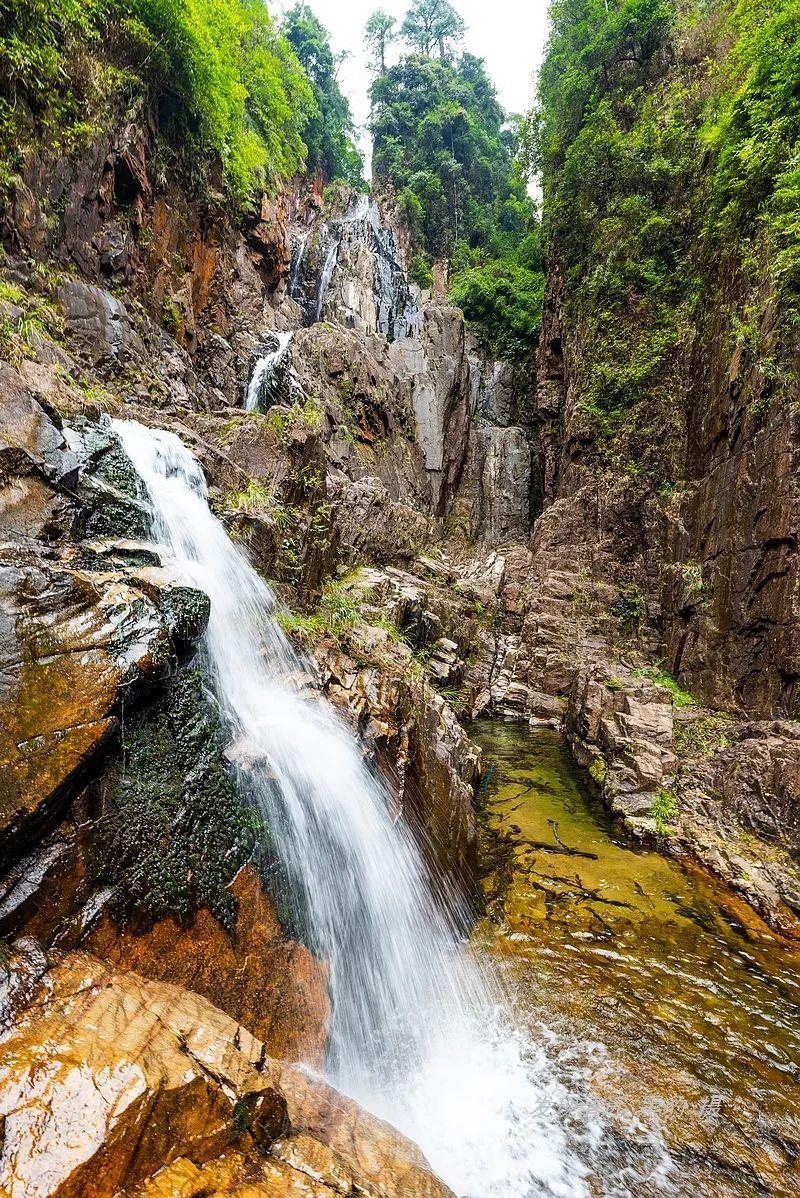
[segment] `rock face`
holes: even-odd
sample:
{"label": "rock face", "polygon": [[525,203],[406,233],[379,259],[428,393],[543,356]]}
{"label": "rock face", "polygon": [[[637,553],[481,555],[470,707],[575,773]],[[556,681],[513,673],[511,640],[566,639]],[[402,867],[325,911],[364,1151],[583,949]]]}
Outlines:
{"label": "rock face", "polygon": [[434,303],[424,307],[420,337],[396,342],[389,349],[399,375],[410,377],[417,438],[431,483],[434,511],[444,512],[461,474],[466,448],[469,424],[470,367],[467,355],[464,324],[458,313],[446,304]]}
{"label": "rock face", "polygon": [[168,576],[150,568],[144,581],[135,569],[93,573],[55,568],[33,555],[7,553],[0,563],[4,628],[2,719],[3,730],[0,751],[3,785],[0,813],[2,851],[8,856],[28,844],[56,813],[60,802],[76,785],[117,726],[122,694],[166,670],[177,653],[169,613],[182,604],[194,607],[194,626],[184,629],[196,639],[202,634],[209,607],[203,596],[171,584]]}
{"label": "rock face", "polygon": [[[473,803],[480,775],[480,757],[437,687],[458,689],[466,666],[459,654],[459,643],[442,634],[450,619],[458,620],[459,606],[436,594],[437,588],[401,570],[362,569],[348,579],[348,593],[354,597],[366,622],[351,631],[345,646],[325,639],[312,650],[323,692],[343,713],[382,772],[397,808],[415,831],[433,872],[450,880],[457,889],[470,893],[475,885],[476,835]],[[462,646],[469,634],[462,622],[460,632]]]}
{"label": "rock face", "polygon": [[[0,796],[0,849],[6,862],[43,831],[117,728],[122,699],[166,673],[203,633],[209,612],[207,597],[180,584],[157,566],[152,550],[113,536],[117,520],[136,532],[140,501],[109,481],[114,452],[113,438],[100,433],[89,448],[77,430],[65,433],[55,425],[15,370],[2,366],[7,399],[0,413],[0,441],[4,465],[2,496],[10,533],[18,539],[3,546],[0,566],[3,636],[0,754],[4,776]],[[76,528],[89,535],[79,546],[66,538]],[[109,500],[101,520],[94,500],[102,492]]]}
{"label": "rock face", "polygon": [[205,1000],[175,986],[148,982],[134,973],[118,973],[87,954],[71,954],[51,968],[32,942],[20,943],[12,974],[18,985],[4,996],[0,1108],[4,1123],[0,1185],[11,1198],[111,1197],[120,1193],[158,1195],[225,1193],[248,1195],[315,1195],[361,1193],[379,1198],[445,1198],[451,1192],[432,1175],[420,1153],[408,1141],[311,1076],[270,1059],[260,1041]]}

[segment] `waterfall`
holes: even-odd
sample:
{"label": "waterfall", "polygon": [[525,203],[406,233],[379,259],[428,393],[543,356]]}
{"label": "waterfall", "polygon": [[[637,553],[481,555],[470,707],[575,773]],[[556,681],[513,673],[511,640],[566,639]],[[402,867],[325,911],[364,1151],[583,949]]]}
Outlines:
{"label": "waterfall", "polygon": [[325,299],[337,261],[341,242],[341,234],[337,233],[333,236],[320,277],[317,290],[314,313],[314,321],[320,321]]}
{"label": "waterfall", "polygon": [[304,308],[307,320],[314,323],[321,319],[327,294],[344,246],[359,243],[366,245],[372,257],[373,267],[373,290],[377,331],[393,341],[414,335],[420,323],[420,315],[399,259],[394,232],[383,224],[378,205],[366,195],[359,195],[353,200],[344,219],[326,222],[321,228],[319,239],[324,255],[312,302],[304,292],[302,274],[303,263],[311,234],[307,231],[299,241],[294,254],[288,294]]}
{"label": "waterfall", "polygon": [[298,290],[299,280],[305,253],[311,234],[312,230],[310,229],[303,233],[293,249],[292,262],[289,282],[287,290],[289,297],[296,298]]}
{"label": "waterfall", "polygon": [[504,993],[462,943],[459,901],[430,880],[413,837],[402,818],[392,819],[387,792],[365,765],[356,742],[325,701],[297,690],[304,665],[276,622],[276,598],[209,509],[204,476],[196,460],[175,434],[115,420],[112,425],[145,486],[153,511],[153,535],[180,576],[211,596],[211,615],[203,646],[204,665],[221,709],[239,779],[258,806],[286,878],[293,915],[314,949],[329,961],[332,1016],[327,1074],[333,1083],[418,1142],[434,1168],[459,1194],[474,1198],[586,1198],[585,1171],[568,1145],[565,1131],[567,1098],[542,1049],[514,1031]]}
{"label": "waterfall", "polygon": [[277,341],[277,347],[257,360],[246,392],[245,405],[246,410],[252,411],[256,410],[263,395],[273,389],[277,371],[284,359],[293,336],[293,332],[280,332],[275,334]]}

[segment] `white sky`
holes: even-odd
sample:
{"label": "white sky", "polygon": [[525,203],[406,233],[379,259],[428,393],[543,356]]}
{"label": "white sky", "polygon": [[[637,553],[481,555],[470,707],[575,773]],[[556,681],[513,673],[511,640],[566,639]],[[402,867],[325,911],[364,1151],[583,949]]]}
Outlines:
{"label": "white sky", "polygon": [[[486,60],[487,68],[497,88],[500,101],[508,111],[520,113],[529,109],[533,99],[534,76],[540,64],[546,34],[548,0],[451,0],[468,25],[465,44],[469,51]],[[363,28],[370,13],[379,7],[398,17],[398,25],[409,6],[407,0],[308,0],[309,6],[329,31],[334,52],[349,51],[352,57],[340,67],[339,81],[350,101],[356,123],[362,130],[368,115],[367,91],[370,80],[363,40]],[[294,0],[271,0],[267,5],[276,17],[291,7]],[[398,55],[398,48],[394,46],[390,62]],[[362,146],[366,149],[366,138],[362,136]]]}

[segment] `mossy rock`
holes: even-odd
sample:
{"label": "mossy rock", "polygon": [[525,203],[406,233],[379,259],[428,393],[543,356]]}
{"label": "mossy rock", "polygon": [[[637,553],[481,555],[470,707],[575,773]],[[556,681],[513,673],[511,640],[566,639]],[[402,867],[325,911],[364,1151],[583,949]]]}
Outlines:
{"label": "mossy rock", "polygon": [[253,812],[245,797],[238,793],[224,760],[224,739],[219,717],[198,670],[185,668],[166,684],[154,704],[124,724],[122,752],[102,782],[101,814],[92,831],[91,857],[97,882],[114,886],[114,907],[118,916],[155,920],[169,914],[186,920],[199,908],[207,907],[230,933],[235,928],[236,904],[227,888],[243,864],[252,857],[256,839]]}

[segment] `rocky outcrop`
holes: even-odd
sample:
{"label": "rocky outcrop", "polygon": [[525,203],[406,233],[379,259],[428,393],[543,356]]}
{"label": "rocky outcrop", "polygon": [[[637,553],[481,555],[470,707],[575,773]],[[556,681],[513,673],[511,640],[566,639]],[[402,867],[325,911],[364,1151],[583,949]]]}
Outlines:
{"label": "rocky outcrop", "polygon": [[2,559],[4,638],[1,761],[4,782],[0,811],[2,852],[6,861],[47,827],[117,728],[123,696],[166,671],[176,658],[175,628],[169,616],[177,609],[181,612],[182,632],[197,640],[203,630],[209,607],[203,596],[171,583],[169,577],[149,567],[144,578],[136,568],[93,572],[60,568],[31,553],[7,552]]}
{"label": "rocky outcrop", "polygon": [[422,451],[431,486],[434,511],[440,514],[446,512],[462,471],[468,439],[470,412],[470,365],[467,354],[465,327],[460,312],[439,301],[424,306],[419,336],[395,342],[388,350],[398,374],[410,379],[417,441]]}
{"label": "rocky outcrop", "polygon": [[3,1068],[0,1072],[0,1110],[4,1124],[0,1184],[9,1195],[36,1198],[111,1198],[116,1194],[158,1195],[223,1193],[309,1196],[360,1193],[373,1198],[444,1198],[451,1192],[433,1176],[421,1154],[404,1138],[310,1075],[270,1058],[261,1042],[202,998],[178,987],[146,981],[134,973],[119,973],[87,954],[71,954],[51,967],[31,941],[18,944],[2,1009]]}
{"label": "rocky outcrop", "polygon": [[604,797],[614,812],[625,817],[630,827],[635,825],[636,817],[650,816],[660,791],[670,786],[677,768],[677,761],[673,748],[673,707],[670,691],[615,663],[618,672],[612,675],[609,667],[589,667],[577,671],[567,706],[566,731],[577,761],[587,767],[600,760],[599,776]]}
{"label": "rocky outcrop", "polygon": [[218,338],[237,340],[246,328],[260,325],[264,296],[286,285],[289,271],[290,245],[287,231],[292,195],[262,196],[257,207],[238,222],[220,195],[208,205],[199,202],[174,176],[166,186],[157,184],[157,134],[154,122],[143,112],[106,120],[80,156],[50,158],[46,151],[28,153],[19,176],[13,180],[2,231],[5,243],[35,259],[57,261],[61,268],[81,275],[77,292],[70,283],[63,297],[70,318],[85,326],[84,332],[97,344],[92,326],[98,322],[122,344],[124,320],[115,304],[86,290],[86,285],[104,289],[113,284],[141,303],[156,322],[165,321],[180,344],[194,353],[219,352]]}
{"label": "rocky outcrop", "polygon": [[[349,581],[350,595],[357,595],[365,623],[349,631],[344,645],[325,638],[312,649],[323,692],[345,715],[388,784],[393,802],[415,832],[432,871],[468,893],[474,888],[476,843],[474,799],[480,775],[480,756],[437,687],[457,688],[465,670],[458,643],[443,635],[443,609],[430,594],[433,588],[400,571],[362,570]],[[462,626],[463,644],[468,635]]]}
{"label": "rocky outcrop", "polygon": [[[151,549],[116,534],[123,527],[138,533],[141,505],[130,477],[119,477],[114,439],[97,431],[85,439],[78,428],[60,430],[11,366],[2,365],[5,399],[0,416],[0,453],[3,461],[2,498],[10,532],[16,539],[2,547],[3,690],[0,751],[3,773],[0,844],[6,865],[48,827],[116,731],[124,700],[133,699],[141,688],[164,676],[202,635],[209,612],[207,597],[182,585],[159,567]],[[70,539],[77,529],[87,538],[79,542]],[[98,495],[109,500],[100,515]]]}
{"label": "rocky outcrop", "polygon": [[98,829],[85,802],[78,802],[72,816],[5,875],[0,886],[0,934],[7,938],[32,937],[48,950],[84,949],[123,970],[133,969],[147,979],[179,985],[200,994],[252,1031],[275,1057],[321,1065],[326,1047],[329,1012],[325,967],[300,943],[288,937],[277,919],[275,904],[252,865],[244,866],[228,887],[233,914],[223,922],[200,897],[200,903],[187,914],[169,913],[147,920],[126,895],[123,918],[112,886],[98,874],[95,846]]}

